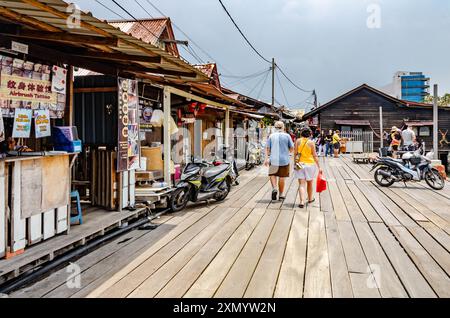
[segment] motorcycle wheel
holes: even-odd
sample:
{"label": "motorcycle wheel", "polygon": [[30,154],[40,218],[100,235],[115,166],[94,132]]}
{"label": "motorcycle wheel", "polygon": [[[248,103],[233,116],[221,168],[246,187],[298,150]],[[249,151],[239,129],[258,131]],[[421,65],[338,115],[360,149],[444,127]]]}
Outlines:
{"label": "motorcycle wheel", "polygon": [[378,169],[377,169],[374,174],[374,178],[377,184],[382,187],[388,187],[392,186],[395,182],[395,180],[391,177],[392,178],[388,178],[379,173],[381,172],[379,171],[391,172],[391,169],[387,167],[382,167]]}
{"label": "motorcycle wheel", "polygon": [[426,183],[433,189],[436,190],[441,190],[443,189],[445,185],[445,181],[441,174],[440,174],[438,170],[434,169],[430,170],[425,173],[425,179]]}
{"label": "motorcycle wheel", "polygon": [[170,206],[171,212],[178,212],[184,209],[185,209],[186,206],[189,200],[189,189],[187,188],[181,188],[176,190],[175,190],[170,198],[169,204]]}
{"label": "motorcycle wheel", "polygon": [[226,186],[224,190],[216,196],[215,195],[215,200],[218,202],[220,202],[226,199],[231,190],[231,186],[229,182],[226,182]]}

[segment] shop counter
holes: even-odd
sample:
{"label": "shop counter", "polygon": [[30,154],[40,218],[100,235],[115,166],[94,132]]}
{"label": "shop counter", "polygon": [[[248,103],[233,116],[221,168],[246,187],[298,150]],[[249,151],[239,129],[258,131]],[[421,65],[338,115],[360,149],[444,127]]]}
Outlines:
{"label": "shop counter", "polygon": [[0,257],[11,256],[23,252],[24,248],[28,246],[50,238],[60,233],[68,232],[70,224],[70,197],[71,153],[50,153],[43,156],[28,156],[8,157],[0,161]]}

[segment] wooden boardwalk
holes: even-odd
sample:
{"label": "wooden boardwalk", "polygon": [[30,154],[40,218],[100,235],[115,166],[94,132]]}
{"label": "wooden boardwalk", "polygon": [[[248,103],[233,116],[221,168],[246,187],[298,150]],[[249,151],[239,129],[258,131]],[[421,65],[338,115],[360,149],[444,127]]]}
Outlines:
{"label": "wooden boardwalk", "polygon": [[338,159],[321,159],[328,182],[329,190],[318,196],[316,202],[303,209],[298,208],[297,180],[290,179],[285,202],[271,202],[269,184],[263,168],[243,173],[241,185],[234,188],[228,199],[220,204],[201,204],[180,213],[162,216],[159,228],[151,232],[133,231],[74,262],[81,268],[81,288],[69,288],[66,283],[68,274],[66,267],[43,280],[10,296],[17,297],[275,297],[450,297],[450,186],[440,192],[432,191],[423,184],[398,185],[389,189],[381,189],[374,184],[369,165],[354,165],[348,157]]}

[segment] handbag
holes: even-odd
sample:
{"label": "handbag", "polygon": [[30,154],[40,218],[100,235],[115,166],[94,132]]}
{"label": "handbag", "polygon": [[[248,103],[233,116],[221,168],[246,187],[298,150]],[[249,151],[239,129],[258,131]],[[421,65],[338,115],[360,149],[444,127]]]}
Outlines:
{"label": "handbag", "polygon": [[316,192],[319,193],[323,192],[327,190],[327,182],[325,178],[323,177],[322,173],[319,173],[317,178],[316,187]]}
{"label": "handbag", "polygon": [[295,157],[295,162],[294,169],[298,171],[303,169],[304,167],[302,163],[300,162],[301,156],[301,154],[308,141],[306,141],[306,142],[299,153],[298,152],[296,159]]}

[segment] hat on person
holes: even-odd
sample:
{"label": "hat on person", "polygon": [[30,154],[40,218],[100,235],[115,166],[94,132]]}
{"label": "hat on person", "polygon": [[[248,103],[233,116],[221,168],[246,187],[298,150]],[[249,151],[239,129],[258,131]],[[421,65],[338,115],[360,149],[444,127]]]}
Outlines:
{"label": "hat on person", "polygon": [[393,126],[391,130],[391,132],[398,131],[398,128],[395,126]]}
{"label": "hat on person", "polygon": [[283,122],[281,121],[277,121],[276,123],[275,121],[274,127],[278,130],[284,130],[285,126]]}

